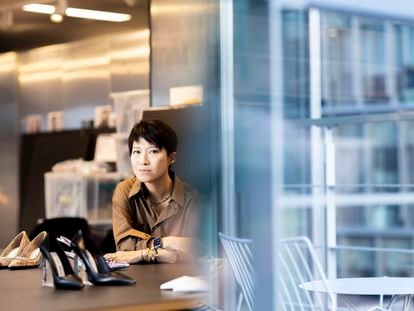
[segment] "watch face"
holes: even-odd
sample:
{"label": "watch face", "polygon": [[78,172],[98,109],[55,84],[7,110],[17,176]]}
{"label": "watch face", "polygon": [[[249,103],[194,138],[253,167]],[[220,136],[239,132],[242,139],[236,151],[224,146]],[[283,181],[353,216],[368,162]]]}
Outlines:
{"label": "watch face", "polygon": [[157,249],[162,247],[162,241],[160,237],[156,237],[153,242],[153,245],[154,249]]}

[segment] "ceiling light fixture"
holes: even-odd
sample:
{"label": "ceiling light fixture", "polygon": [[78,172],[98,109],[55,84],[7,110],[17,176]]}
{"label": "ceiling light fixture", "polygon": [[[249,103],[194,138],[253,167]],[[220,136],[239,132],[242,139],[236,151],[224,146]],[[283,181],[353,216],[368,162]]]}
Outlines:
{"label": "ceiling light fixture", "polygon": [[42,4],[33,3],[31,4],[27,4],[22,6],[23,11],[27,12],[44,14],[48,14],[50,15],[54,13],[55,9],[56,8],[52,5],[48,5]]}
{"label": "ceiling light fixture", "polygon": [[53,13],[55,14],[50,15],[50,20],[55,23],[61,23],[63,20],[63,16],[59,14]]}
{"label": "ceiling light fixture", "polygon": [[[117,22],[125,22],[131,20],[131,15],[122,13],[118,13],[105,11],[93,10],[67,7],[65,11],[65,15],[71,17],[89,19],[104,21]],[[49,14],[50,15],[54,14],[56,10],[54,6],[50,5],[33,3],[31,4],[23,5],[22,9],[26,12],[45,14]]]}
{"label": "ceiling light fixture", "polygon": [[51,22],[60,23],[63,21],[63,16],[65,15],[67,7],[67,1],[65,0],[58,0],[56,4],[54,13],[50,15]]}
{"label": "ceiling light fixture", "polygon": [[100,20],[104,21],[121,22],[125,22],[130,20],[131,16],[128,14],[118,13],[103,11],[85,9],[75,8],[68,7],[66,11],[66,15],[70,17],[82,18]]}

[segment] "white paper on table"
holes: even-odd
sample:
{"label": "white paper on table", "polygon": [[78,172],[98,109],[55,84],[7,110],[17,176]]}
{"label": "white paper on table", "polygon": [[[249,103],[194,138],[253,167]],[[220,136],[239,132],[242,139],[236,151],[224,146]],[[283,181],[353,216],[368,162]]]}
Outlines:
{"label": "white paper on table", "polygon": [[192,292],[207,291],[208,289],[207,282],[198,277],[183,276],[174,279],[165,283],[161,284],[160,289],[165,290],[171,290],[175,292]]}

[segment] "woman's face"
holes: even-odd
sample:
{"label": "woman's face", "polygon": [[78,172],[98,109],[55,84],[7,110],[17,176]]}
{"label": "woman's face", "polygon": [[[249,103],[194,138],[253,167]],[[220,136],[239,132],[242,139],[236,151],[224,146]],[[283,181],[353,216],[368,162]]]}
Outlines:
{"label": "woman's face", "polygon": [[132,146],[131,161],[133,171],[136,177],[142,182],[147,183],[154,182],[163,178],[168,174],[168,168],[171,163],[175,161],[176,153],[172,152],[169,157],[165,148],[159,149],[157,146],[150,143],[141,137],[138,142],[134,141]]}

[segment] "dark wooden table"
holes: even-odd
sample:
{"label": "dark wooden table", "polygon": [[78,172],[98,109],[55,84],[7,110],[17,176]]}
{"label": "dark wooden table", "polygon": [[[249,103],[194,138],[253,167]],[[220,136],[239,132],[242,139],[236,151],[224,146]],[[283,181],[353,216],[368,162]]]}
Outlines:
{"label": "dark wooden table", "polygon": [[86,286],[81,291],[59,290],[42,286],[42,268],[23,270],[0,270],[0,310],[24,310],[31,311],[38,310],[120,310],[124,311],[135,310],[183,310],[195,308],[203,299],[206,294],[194,293],[178,293],[170,291],[160,290],[160,285],[164,282],[183,275],[198,276],[195,266],[187,264],[140,264],[131,266],[123,272],[136,280],[136,284],[132,286]]}

